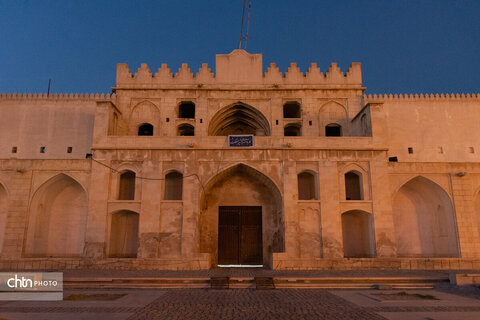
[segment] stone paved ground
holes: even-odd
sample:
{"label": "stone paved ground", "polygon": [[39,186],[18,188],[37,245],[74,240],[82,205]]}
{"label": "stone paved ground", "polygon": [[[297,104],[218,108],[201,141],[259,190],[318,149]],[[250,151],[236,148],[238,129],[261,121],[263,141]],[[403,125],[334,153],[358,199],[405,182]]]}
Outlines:
{"label": "stone paved ground", "polygon": [[[0,302],[0,319],[21,320],[54,320],[58,319],[81,320],[113,319],[117,320],[165,319],[243,319],[383,319],[480,319],[480,290],[476,287],[462,288],[445,286],[436,290],[427,290],[429,294],[437,295],[448,292],[453,298],[449,301],[439,301],[422,304],[422,302],[370,302],[366,299],[360,304],[358,297],[386,292],[381,290],[336,290],[314,289],[286,289],[266,290],[244,289],[215,290],[207,289],[172,289],[150,290],[131,289],[105,290],[81,290],[65,292],[66,295],[81,292],[85,294],[100,293],[128,293],[125,297],[112,301],[70,301],[48,302]],[[355,299],[341,298],[350,292],[351,296],[358,295]]]}
{"label": "stone paved ground", "polygon": [[262,291],[241,289],[233,290],[172,290],[166,295],[149,304],[140,312],[128,318],[128,320],[155,319],[259,319],[266,320],[277,319],[385,319],[380,316],[352,304],[324,290],[266,290]]}

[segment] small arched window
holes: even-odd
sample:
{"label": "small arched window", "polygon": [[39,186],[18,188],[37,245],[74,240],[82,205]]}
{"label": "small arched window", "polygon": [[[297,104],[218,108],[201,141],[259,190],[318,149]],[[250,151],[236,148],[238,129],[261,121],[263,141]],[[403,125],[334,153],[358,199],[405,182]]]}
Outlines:
{"label": "small arched window", "polygon": [[149,124],[150,123],[146,123],[141,125],[138,127],[138,136],[153,136],[153,125]]}
{"label": "small arched window", "polygon": [[195,117],[195,104],[192,102],[188,101],[186,102],[181,102],[179,106],[179,118],[183,118],[194,119]]}
{"label": "small arched window", "polygon": [[172,171],[165,176],[165,186],[164,199],[167,200],[182,200],[183,192],[183,174],[179,172],[176,171]]}
{"label": "small arched window", "polygon": [[308,172],[303,172],[299,174],[298,174],[297,178],[298,182],[298,199],[301,200],[318,200],[318,196],[316,185],[315,177],[312,173]]}
{"label": "small arched window", "polygon": [[301,110],[300,105],[298,102],[292,101],[288,101],[290,102],[286,102],[283,107],[283,112],[284,118],[301,118]]}
{"label": "small arched window", "polygon": [[179,136],[194,136],[194,127],[191,125],[187,124],[183,124],[179,126],[178,125],[177,134]]}
{"label": "small arched window", "polygon": [[284,136],[301,136],[301,126],[296,124],[291,124],[284,127]]}
{"label": "small arched window", "polygon": [[327,124],[329,125],[325,126],[325,136],[329,136],[334,137],[342,136],[342,128],[339,124],[333,123],[331,124]]}
{"label": "small arched window", "polygon": [[118,200],[134,200],[135,194],[135,180],[136,174],[133,172],[128,170],[120,174],[119,189],[118,196]]}
{"label": "small arched window", "polygon": [[346,200],[363,200],[363,194],[362,177],[361,173],[350,171],[345,174],[345,188]]}

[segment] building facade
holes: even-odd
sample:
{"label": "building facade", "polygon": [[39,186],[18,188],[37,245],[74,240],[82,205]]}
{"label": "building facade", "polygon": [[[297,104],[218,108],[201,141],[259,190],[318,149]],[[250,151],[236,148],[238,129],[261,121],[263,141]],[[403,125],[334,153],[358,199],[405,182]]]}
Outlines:
{"label": "building facade", "polygon": [[480,267],[480,95],[364,95],[360,63],[353,63],[345,74],[333,63],[324,74],[314,63],[305,74],[293,63],[283,75],[273,63],[263,72],[262,55],[236,50],[229,54],[217,55],[215,76],[205,63],[195,76],[185,63],[174,76],[165,63],[154,75],[144,63],[133,76],[127,65],[118,64],[114,95],[71,95],[4,94],[0,96],[0,208],[0,267],[5,269],[106,268],[119,269],[206,269],[224,265],[260,265],[274,269],[347,269],[386,268],[409,269],[474,269]]}

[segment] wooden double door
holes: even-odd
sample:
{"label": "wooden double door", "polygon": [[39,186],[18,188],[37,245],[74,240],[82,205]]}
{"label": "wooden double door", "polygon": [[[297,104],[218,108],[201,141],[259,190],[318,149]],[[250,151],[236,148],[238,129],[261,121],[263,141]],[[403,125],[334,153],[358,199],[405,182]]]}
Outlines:
{"label": "wooden double door", "polygon": [[262,206],[219,206],[219,213],[218,248],[218,265],[259,265],[263,264],[262,244]]}

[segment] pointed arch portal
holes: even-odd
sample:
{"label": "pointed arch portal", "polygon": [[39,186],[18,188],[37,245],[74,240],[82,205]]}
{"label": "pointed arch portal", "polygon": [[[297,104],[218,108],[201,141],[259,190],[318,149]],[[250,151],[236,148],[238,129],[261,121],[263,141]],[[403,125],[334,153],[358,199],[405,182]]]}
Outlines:
{"label": "pointed arch portal", "polygon": [[25,250],[25,254],[30,256],[51,257],[79,256],[83,254],[87,217],[87,198],[86,193],[81,185],[72,178],[64,174],[59,174],[46,182],[38,188],[33,197],[31,203]]}
{"label": "pointed arch portal", "polygon": [[272,266],[272,252],[284,252],[284,224],[282,195],[273,181],[264,174],[249,166],[242,164],[238,164],[221,172],[212,178],[206,185],[201,198],[200,233],[200,245],[201,251],[210,253],[212,258],[212,265],[225,264],[257,265]]}
{"label": "pointed arch portal", "polygon": [[393,206],[395,229],[397,241],[397,252],[399,256],[408,257],[459,257],[457,237],[457,230],[455,220],[455,213],[449,196],[439,185],[426,178],[419,176],[405,183],[397,192],[393,200]]}

